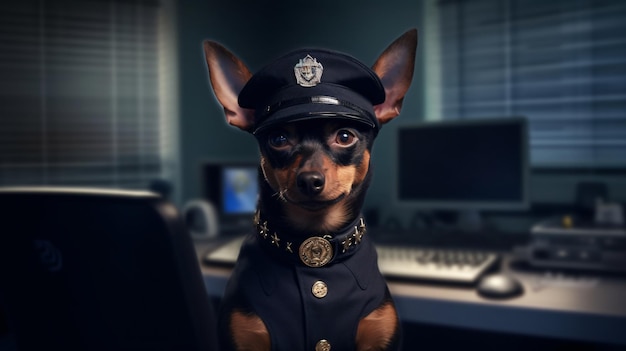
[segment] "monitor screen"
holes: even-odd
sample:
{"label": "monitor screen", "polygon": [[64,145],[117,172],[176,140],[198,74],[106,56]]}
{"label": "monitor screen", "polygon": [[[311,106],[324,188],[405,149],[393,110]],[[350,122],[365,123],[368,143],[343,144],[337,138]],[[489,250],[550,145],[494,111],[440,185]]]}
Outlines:
{"label": "monitor screen", "polygon": [[223,182],[221,202],[220,206],[224,214],[239,214],[254,213],[256,208],[256,203],[258,191],[257,175],[257,171],[256,167],[223,166],[221,178]]}
{"label": "monitor screen", "polygon": [[253,216],[256,210],[258,191],[258,162],[212,161],[203,163],[202,168],[201,180],[203,189],[203,198],[214,205],[218,213],[221,230],[237,230],[240,228],[248,228],[252,222]]}
{"label": "monitor screen", "polygon": [[412,204],[421,208],[437,210],[502,210],[523,209],[528,206],[528,146],[526,121],[522,118],[494,118],[490,119],[426,122],[419,125],[400,128],[398,140],[398,197],[401,202]]}

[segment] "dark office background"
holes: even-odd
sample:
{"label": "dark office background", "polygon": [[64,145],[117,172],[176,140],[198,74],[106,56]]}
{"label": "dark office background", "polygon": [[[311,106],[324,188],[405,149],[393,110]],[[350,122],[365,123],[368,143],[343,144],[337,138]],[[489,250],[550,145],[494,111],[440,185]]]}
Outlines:
{"label": "dark office background", "polygon": [[384,128],[374,149],[375,177],[365,206],[378,211],[382,220],[393,216],[405,223],[416,209],[396,204],[394,166],[396,128],[435,119],[525,116],[530,122],[532,172],[530,197],[534,207],[574,204],[580,182],[604,182],[613,201],[626,200],[626,102],[626,40],[624,36],[626,5],[620,1],[402,1],[319,1],[307,4],[289,1],[32,1],[7,2],[0,7],[2,48],[0,95],[3,111],[0,123],[0,185],[65,185],[146,188],[159,179],[171,183],[171,198],[178,206],[201,195],[200,165],[205,159],[257,159],[254,139],[226,125],[208,83],[201,42],[208,38],[220,41],[243,59],[253,71],[284,51],[304,45],[328,47],[350,53],[370,65],[388,43],[412,26],[420,29],[416,73],[400,118]]}
{"label": "dark office background", "polygon": [[[531,209],[522,213],[493,213],[493,221],[522,230],[538,218],[573,207],[580,183],[599,182],[607,186],[610,201],[626,202],[626,1],[577,0],[414,0],[310,1],[110,0],[6,1],[0,7],[0,185],[70,185],[121,188],[150,188],[157,180],[171,185],[171,199],[179,206],[201,195],[200,164],[207,159],[256,160],[257,150],[253,138],[227,125],[210,88],[202,48],[203,39],[217,40],[235,52],[254,71],[286,50],[306,45],[326,47],[350,53],[370,65],[391,41],[413,26],[420,30],[416,72],[399,118],[383,128],[374,150],[375,175],[365,208],[378,211],[380,223],[393,218],[403,225],[409,222],[416,208],[397,204],[395,192],[395,142],[397,127],[438,119],[523,116],[529,119],[531,143]],[[423,328],[418,330],[424,338],[435,335]],[[502,345],[511,340],[503,336]]]}

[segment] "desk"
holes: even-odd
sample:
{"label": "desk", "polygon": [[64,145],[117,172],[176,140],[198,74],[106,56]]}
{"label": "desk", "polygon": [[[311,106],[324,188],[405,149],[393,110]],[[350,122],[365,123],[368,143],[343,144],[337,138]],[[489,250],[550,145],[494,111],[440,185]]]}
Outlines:
{"label": "desk", "polygon": [[[493,332],[499,332],[593,343],[604,343],[626,345],[626,279],[612,276],[593,276],[577,277],[515,269],[512,257],[505,254],[502,261],[502,270],[509,272],[521,280],[525,288],[524,295],[508,300],[493,300],[480,297],[472,287],[444,286],[410,282],[388,281],[389,288],[394,298],[400,317],[403,321],[429,324],[450,327],[458,327]],[[217,298],[221,297],[231,270],[227,268],[208,266],[200,264],[209,295]],[[199,258],[216,244],[208,241],[196,241],[196,251]]]}

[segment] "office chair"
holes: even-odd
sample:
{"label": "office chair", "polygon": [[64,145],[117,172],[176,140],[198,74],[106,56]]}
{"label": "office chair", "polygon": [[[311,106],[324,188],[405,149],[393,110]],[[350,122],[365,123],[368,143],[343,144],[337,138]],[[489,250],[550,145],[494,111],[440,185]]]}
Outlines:
{"label": "office chair", "polygon": [[51,188],[0,188],[0,299],[19,350],[71,349],[90,350],[217,350],[215,318],[211,303],[207,294],[191,239],[175,207],[156,194],[144,192]]}

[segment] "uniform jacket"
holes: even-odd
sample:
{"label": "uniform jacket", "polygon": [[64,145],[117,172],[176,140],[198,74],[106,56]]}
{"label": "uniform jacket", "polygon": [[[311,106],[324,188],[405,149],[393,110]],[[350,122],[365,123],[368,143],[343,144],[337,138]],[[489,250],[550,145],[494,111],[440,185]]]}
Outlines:
{"label": "uniform jacket", "polygon": [[[323,267],[309,267],[300,261],[297,244],[287,251],[285,240],[278,242],[257,232],[249,234],[244,243],[232,275],[227,285],[220,312],[220,333],[223,345],[231,345],[227,340],[230,314],[233,309],[253,312],[263,320],[270,334],[272,350],[281,351],[314,350],[319,340],[327,340],[333,350],[354,350],[357,326],[359,321],[390,298],[386,283],[377,266],[377,254],[368,236],[364,235],[344,252],[341,237],[331,240],[334,251],[333,259]],[[321,286],[325,286],[324,295],[313,291]]]}

